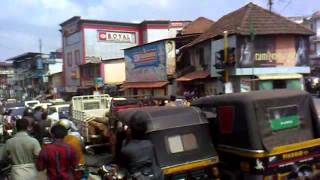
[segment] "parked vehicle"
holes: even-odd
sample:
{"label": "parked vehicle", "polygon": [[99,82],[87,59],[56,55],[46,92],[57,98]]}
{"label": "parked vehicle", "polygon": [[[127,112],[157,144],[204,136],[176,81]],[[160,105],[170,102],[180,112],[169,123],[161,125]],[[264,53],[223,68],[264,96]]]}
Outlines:
{"label": "parked vehicle", "polygon": [[61,104],[57,105],[53,105],[48,107],[48,119],[54,124],[60,120],[61,119],[69,119],[71,118],[69,113],[70,108],[70,104]]}
{"label": "parked vehicle", "polygon": [[50,99],[47,101],[53,105],[66,104],[65,100],[63,99]]}
{"label": "parked vehicle", "polygon": [[155,155],[159,165],[164,173],[166,179],[199,179],[203,180],[210,179],[218,179],[219,173],[217,166],[219,159],[210,138],[208,122],[200,110],[200,109],[193,107],[144,107],[146,108],[133,109],[129,109],[118,112],[118,119],[115,131],[116,136],[115,151],[115,157],[118,158],[120,157],[119,153],[125,137],[124,135],[132,115],[135,113],[141,114],[141,117],[147,117],[148,128],[146,137],[153,142],[156,150]]}
{"label": "parked vehicle", "polygon": [[33,107],[37,105],[40,104],[40,101],[38,100],[31,100],[29,101],[25,101],[24,103],[25,107],[30,108],[35,108]]}
{"label": "parked vehicle", "polygon": [[17,103],[17,100],[15,99],[7,99],[6,102],[9,103]]}
{"label": "parked vehicle", "polygon": [[37,104],[32,107],[34,109],[38,107],[41,107],[46,110],[48,109],[48,107],[52,105],[52,103],[46,102],[42,102],[39,104]]}
{"label": "parked vehicle", "polygon": [[94,144],[105,143],[105,135],[107,130],[108,118],[106,117],[110,110],[110,105],[111,97],[106,94],[104,95],[98,95],[76,96],[72,97],[72,120],[76,125],[79,129],[82,136],[84,137],[86,144]]}
{"label": "parked vehicle", "polygon": [[319,170],[320,156],[320,129],[318,117],[313,102],[311,95],[303,91],[285,89],[287,90],[260,91],[213,96],[201,98],[193,102],[193,106],[199,107],[206,113],[211,125],[211,130],[213,141],[217,148],[221,165],[222,179],[252,180],[279,179],[295,179],[307,177]]}

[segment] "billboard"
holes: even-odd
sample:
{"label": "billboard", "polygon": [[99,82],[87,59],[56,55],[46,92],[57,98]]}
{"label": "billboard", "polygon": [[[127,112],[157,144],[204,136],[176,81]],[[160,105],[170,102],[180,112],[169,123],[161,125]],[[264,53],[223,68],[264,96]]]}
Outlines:
{"label": "billboard", "polygon": [[247,38],[240,39],[239,46],[239,60],[238,65],[241,67],[284,67],[305,66],[309,66],[308,49],[308,42],[307,38],[295,36],[283,35],[276,36],[259,36],[255,38],[253,42]]}
{"label": "billboard", "polygon": [[165,42],[166,54],[166,62],[167,74],[169,75],[173,75],[175,73],[176,65],[176,58],[175,45],[175,41],[167,41]]}
{"label": "billboard", "polygon": [[165,41],[160,41],[162,42],[158,42],[128,49],[125,50],[126,74],[126,81],[129,82],[153,81],[163,81],[167,80],[166,51]]}

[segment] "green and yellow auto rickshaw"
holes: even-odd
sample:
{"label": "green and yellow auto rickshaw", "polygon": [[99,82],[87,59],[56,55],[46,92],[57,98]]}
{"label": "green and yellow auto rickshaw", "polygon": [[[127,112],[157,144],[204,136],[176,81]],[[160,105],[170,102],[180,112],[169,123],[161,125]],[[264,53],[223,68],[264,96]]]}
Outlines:
{"label": "green and yellow auto rickshaw", "polygon": [[210,125],[213,141],[217,149],[221,166],[220,171],[222,175],[220,179],[268,180],[295,179],[315,176],[319,170],[320,166],[320,129],[318,117],[313,102],[313,97],[306,92],[295,90],[272,90],[268,91],[257,91],[245,93],[237,93],[224,95],[205,97],[193,102],[193,106],[200,107],[207,115]]}

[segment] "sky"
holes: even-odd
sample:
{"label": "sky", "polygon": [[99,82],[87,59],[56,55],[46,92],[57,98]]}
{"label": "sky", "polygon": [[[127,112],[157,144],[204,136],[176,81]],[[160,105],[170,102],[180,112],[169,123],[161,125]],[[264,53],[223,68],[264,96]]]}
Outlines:
{"label": "sky", "polygon": [[[48,53],[61,47],[60,23],[74,16],[81,16],[82,18],[89,19],[129,22],[136,22],[144,20],[193,20],[200,16],[206,17],[215,21],[224,15],[245,5],[250,2],[266,8],[268,0],[1,0],[0,23],[0,61],[27,52],[39,52],[39,38],[42,42],[42,52]],[[273,0],[274,4],[273,11],[285,16],[300,16],[309,15],[320,9],[320,0]]]}

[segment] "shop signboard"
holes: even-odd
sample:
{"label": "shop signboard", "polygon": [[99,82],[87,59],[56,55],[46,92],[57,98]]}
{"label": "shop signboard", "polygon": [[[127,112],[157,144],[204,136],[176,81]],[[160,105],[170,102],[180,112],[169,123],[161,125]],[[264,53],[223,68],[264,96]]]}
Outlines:
{"label": "shop signboard", "polygon": [[101,41],[112,41],[122,43],[136,43],[136,40],[135,33],[129,32],[123,32],[109,31],[105,31],[99,30],[98,33],[98,40]]}
{"label": "shop signboard", "polygon": [[100,87],[103,86],[104,82],[102,77],[96,77],[95,82],[96,86]]}
{"label": "shop signboard", "polygon": [[141,46],[128,49],[125,50],[126,76],[126,81],[129,82],[153,81],[162,81],[167,80],[166,54],[165,44],[164,40],[163,41],[157,42]]}
{"label": "shop signboard", "polygon": [[307,48],[307,39],[303,37],[295,36],[278,36],[266,36],[256,37],[253,42],[247,38],[240,39],[238,51],[239,49],[239,56],[240,54],[238,65],[243,68],[248,67],[286,67],[305,66],[309,66],[309,60]]}

